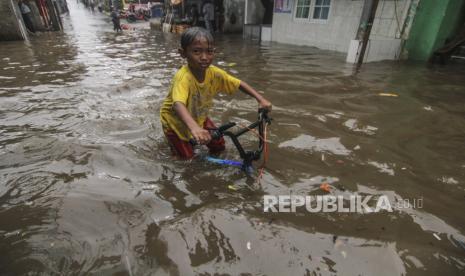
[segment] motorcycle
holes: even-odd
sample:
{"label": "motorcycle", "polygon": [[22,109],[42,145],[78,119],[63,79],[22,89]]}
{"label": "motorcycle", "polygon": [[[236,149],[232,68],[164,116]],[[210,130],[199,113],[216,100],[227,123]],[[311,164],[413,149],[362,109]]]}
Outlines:
{"label": "motorcycle", "polygon": [[126,19],[128,23],[132,23],[137,21],[138,20],[142,20],[147,21],[150,19],[150,15],[145,11],[139,11],[135,13],[129,11],[124,13],[122,16],[122,18]]}

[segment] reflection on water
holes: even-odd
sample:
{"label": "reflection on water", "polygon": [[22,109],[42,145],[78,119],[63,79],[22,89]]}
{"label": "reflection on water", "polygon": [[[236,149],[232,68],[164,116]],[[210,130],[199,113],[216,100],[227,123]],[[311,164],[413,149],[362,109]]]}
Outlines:
{"label": "reflection on water", "polygon": [[[247,189],[249,182],[237,169],[209,165],[197,160],[189,162],[172,160],[162,134],[158,113],[173,74],[183,61],[177,54],[178,36],[142,28],[114,34],[109,19],[99,14],[92,14],[70,0],[71,14],[64,18],[65,34],[47,33],[34,37],[30,43],[10,42],[0,44],[0,205],[0,274],[104,274],[149,275],[153,273],[182,275],[215,273],[265,275],[340,274],[344,275],[459,274],[465,267],[465,246],[463,210],[465,206],[465,144],[465,80],[461,66],[428,69],[420,65],[385,62],[365,65],[357,76],[340,54],[310,48],[274,44],[257,46],[232,35],[219,37],[217,63],[266,93],[275,106],[272,113],[275,120],[270,128],[270,158],[259,190]],[[392,202],[423,198],[423,209],[395,208],[394,213],[263,213],[262,195],[321,195],[321,183],[330,183],[334,195],[386,195]],[[238,94],[235,98],[219,97],[211,118],[218,122],[255,120],[256,102]],[[235,149],[230,144],[225,156],[236,159]],[[399,97],[381,97],[379,93],[395,93]],[[252,145],[253,137],[246,137],[245,144]]]}

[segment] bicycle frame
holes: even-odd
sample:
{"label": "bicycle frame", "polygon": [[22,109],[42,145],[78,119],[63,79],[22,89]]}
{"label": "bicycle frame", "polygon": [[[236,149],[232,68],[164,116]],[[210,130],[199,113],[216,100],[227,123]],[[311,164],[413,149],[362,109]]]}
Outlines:
{"label": "bicycle frame", "polygon": [[[227,123],[215,129],[211,129],[211,133],[212,139],[219,139],[224,136],[229,137],[235,146],[239,153],[242,161],[238,161],[214,158],[212,157],[207,157],[206,160],[213,163],[224,165],[230,165],[239,167],[249,175],[253,174],[253,169],[252,162],[260,159],[262,153],[265,145],[264,137],[265,125],[271,124],[272,118],[268,117],[268,110],[264,109],[259,109],[258,114],[258,120],[246,127],[240,129],[234,132],[229,131],[230,128],[237,125],[236,123],[232,122]],[[259,141],[257,150],[245,150],[241,144],[238,138],[242,135],[257,128],[258,128]],[[193,145],[197,144],[195,140],[190,140]]]}

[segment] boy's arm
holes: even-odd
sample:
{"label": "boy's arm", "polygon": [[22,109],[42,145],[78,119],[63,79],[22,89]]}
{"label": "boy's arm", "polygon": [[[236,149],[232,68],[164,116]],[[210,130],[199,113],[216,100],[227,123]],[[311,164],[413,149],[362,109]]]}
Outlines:
{"label": "boy's arm", "polygon": [[179,117],[184,123],[187,126],[193,137],[198,143],[203,144],[207,144],[211,139],[210,132],[200,127],[197,123],[192,117],[184,104],[180,102],[176,102],[173,104],[173,108]]}
{"label": "boy's arm", "polygon": [[250,96],[256,99],[258,103],[260,108],[264,108],[270,111],[271,111],[272,107],[272,104],[249,85],[243,81],[241,81],[239,88],[241,91]]}

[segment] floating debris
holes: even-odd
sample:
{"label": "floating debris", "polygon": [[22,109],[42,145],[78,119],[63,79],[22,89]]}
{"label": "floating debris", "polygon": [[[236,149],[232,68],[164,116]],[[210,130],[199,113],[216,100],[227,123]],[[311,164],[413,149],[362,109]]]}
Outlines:
{"label": "floating debris", "polygon": [[400,95],[393,93],[380,93],[377,95],[381,96],[388,97],[397,97]]}
{"label": "floating debris", "polygon": [[430,106],[426,106],[422,108],[425,110],[428,111],[433,111],[432,107]]}
{"label": "floating debris", "polygon": [[235,191],[237,191],[237,188],[233,185],[228,185],[228,187],[227,185],[228,189]]}
{"label": "floating debris", "polygon": [[452,177],[448,177],[444,176],[443,177],[438,179],[440,181],[446,184],[458,184],[459,182]]}
{"label": "floating debris", "polygon": [[330,184],[326,183],[322,183],[320,186],[320,189],[324,191],[329,193],[330,191],[331,193],[331,188]]}
{"label": "floating debris", "polygon": [[19,235],[22,233],[19,231],[11,231],[13,232],[8,232],[4,234],[5,239],[6,238],[17,235]]}
{"label": "floating debris", "polygon": [[250,250],[251,250],[251,243],[249,240],[246,245],[247,249]]}

